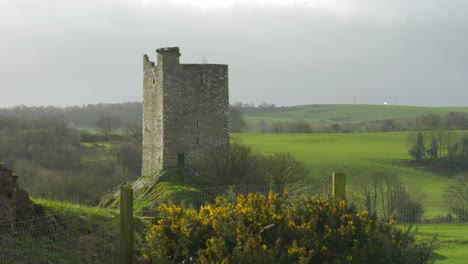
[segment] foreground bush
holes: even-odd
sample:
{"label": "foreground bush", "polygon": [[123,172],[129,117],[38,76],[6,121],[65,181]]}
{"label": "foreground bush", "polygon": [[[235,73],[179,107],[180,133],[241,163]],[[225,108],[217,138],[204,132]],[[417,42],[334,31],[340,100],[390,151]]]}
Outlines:
{"label": "foreground bush", "polygon": [[354,207],[343,201],[333,201],[317,197],[305,197],[293,200],[271,193],[267,196],[259,194],[244,196],[238,196],[235,203],[219,197],[215,204],[202,207],[199,212],[178,206],[162,205],[159,209],[160,217],[150,228],[145,238],[146,243],[143,249],[145,261],[149,263],[428,263],[431,253],[430,245],[415,243],[414,234],[408,230],[403,230],[397,227],[394,221],[382,222],[369,217],[368,212],[357,213]]}

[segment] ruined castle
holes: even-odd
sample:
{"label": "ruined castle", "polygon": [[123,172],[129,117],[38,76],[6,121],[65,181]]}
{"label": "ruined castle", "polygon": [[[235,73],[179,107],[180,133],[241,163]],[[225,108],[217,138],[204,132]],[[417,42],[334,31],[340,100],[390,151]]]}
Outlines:
{"label": "ruined castle", "polygon": [[178,47],[157,49],[157,66],[144,54],[144,88],[143,111],[143,154],[142,175],[148,176],[171,167],[181,167],[192,162],[197,158],[202,156],[207,150],[214,146],[229,146],[229,128],[228,113],[229,109],[228,86],[228,66],[217,64],[179,64],[180,54]]}

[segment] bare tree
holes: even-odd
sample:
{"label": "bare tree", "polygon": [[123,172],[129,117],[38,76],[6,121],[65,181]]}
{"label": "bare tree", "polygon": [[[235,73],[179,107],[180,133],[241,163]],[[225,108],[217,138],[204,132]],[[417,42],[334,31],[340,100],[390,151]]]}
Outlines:
{"label": "bare tree", "polygon": [[410,192],[408,188],[401,182],[400,178],[396,175],[383,172],[373,172],[362,176],[359,182],[355,187],[356,191],[356,195],[353,197],[357,203],[359,205],[372,214],[378,215],[386,219],[393,217],[402,222],[414,222],[420,219],[424,211],[423,210],[421,202],[423,195],[418,189],[413,187]]}
{"label": "bare tree", "polygon": [[465,129],[468,122],[468,121],[466,118],[464,113],[458,112],[450,112],[448,116],[445,119],[445,125],[447,129]]}
{"label": "bare tree", "polygon": [[468,220],[468,172],[464,172],[455,178],[455,182],[449,185],[446,189],[444,194],[444,198],[447,203],[450,207],[451,211],[461,220],[464,221]]}
{"label": "bare tree", "polygon": [[270,156],[265,159],[265,170],[267,177],[268,181],[273,185],[284,186],[295,183],[308,177],[310,173],[304,163],[296,159],[294,155],[290,153],[286,152],[278,152]]}
{"label": "bare tree", "polygon": [[126,134],[127,136],[130,140],[140,144],[142,143],[142,125],[140,124],[128,124],[126,128]]}
{"label": "bare tree", "polygon": [[379,199],[379,192],[383,183],[384,177],[381,177],[380,173],[370,173],[361,177],[356,186],[355,186],[357,191],[354,193],[358,194],[354,197],[356,199],[357,203],[363,206],[363,209],[367,210],[371,214],[377,214],[377,207]]}
{"label": "bare tree", "polygon": [[95,123],[96,128],[98,132],[99,133],[103,135],[106,140],[109,140],[110,135],[118,128],[120,124],[120,120],[116,117],[112,116],[101,116]]}
{"label": "bare tree", "polygon": [[204,156],[195,163],[195,167],[199,174],[198,179],[193,179],[204,185],[219,186],[253,184],[265,184],[265,180],[259,172],[261,159],[259,154],[254,151],[251,147],[237,143],[231,143],[230,148],[220,147],[214,147],[208,151]]}
{"label": "bare tree", "polygon": [[283,123],[279,122],[275,122],[277,123],[273,123],[271,126],[273,133],[283,133],[284,131],[284,127]]}
{"label": "bare tree", "polygon": [[246,132],[247,128],[247,124],[245,120],[243,119],[241,111],[237,107],[233,106],[230,106],[229,113],[230,130],[234,133],[241,133]]}
{"label": "bare tree", "polygon": [[134,175],[141,175],[142,158],[141,151],[142,153],[141,144],[133,142],[126,142],[120,144],[113,149],[113,152],[116,158],[117,163],[121,166],[126,173]]}
{"label": "bare tree", "polygon": [[451,160],[455,159],[456,156],[458,151],[459,145],[459,136],[457,131],[453,130],[445,130],[444,132],[443,145],[446,148],[447,154],[448,159]]}
{"label": "bare tree", "polygon": [[418,132],[416,136],[412,134],[408,134],[408,141],[411,145],[409,151],[408,149],[408,154],[412,156],[414,160],[419,161],[423,159],[426,153],[426,150],[424,142],[424,137],[422,133],[423,132]]}

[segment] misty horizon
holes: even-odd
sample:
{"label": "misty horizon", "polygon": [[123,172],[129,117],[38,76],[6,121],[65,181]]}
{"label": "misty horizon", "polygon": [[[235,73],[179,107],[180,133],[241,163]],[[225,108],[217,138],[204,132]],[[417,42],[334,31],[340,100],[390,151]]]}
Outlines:
{"label": "misty horizon", "polygon": [[463,11],[466,6],[465,1],[410,1],[326,1],[213,1],[205,0],[194,3],[182,0],[137,0],[61,2],[47,0],[36,4],[26,0],[20,0],[13,3],[0,2],[0,54],[2,58],[0,64],[2,101],[0,108],[27,105],[77,106],[91,104],[142,101],[143,54],[149,54],[150,60],[155,61],[155,48],[177,46],[181,49],[181,63],[216,63],[229,65],[230,79],[230,101],[259,104],[264,102],[282,106],[317,104],[388,104],[419,106],[467,106],[468,60],[468,20]]}

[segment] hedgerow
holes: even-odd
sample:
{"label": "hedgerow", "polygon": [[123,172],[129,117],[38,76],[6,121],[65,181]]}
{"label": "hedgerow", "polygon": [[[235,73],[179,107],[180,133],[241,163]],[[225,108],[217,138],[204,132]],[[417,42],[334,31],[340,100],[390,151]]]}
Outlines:
{"label": "hedgerow", "polygon": [[203,206],[199,211],[175,205],[162,204],[159,208],[159,217],[146,233],[143,254],[146,263],[429,263],[432,250],[430,244],[415,242],[414,232],[397,227],[395,221],[380,221],[370,216],[367,211],[359,212],[345,200],[337,201],[314,196],[291,199],[284,195],[271,193],[267,196],[260,194],[250,194],[246,197],[239,195],[234,203],[219,196],[214,204]]}

